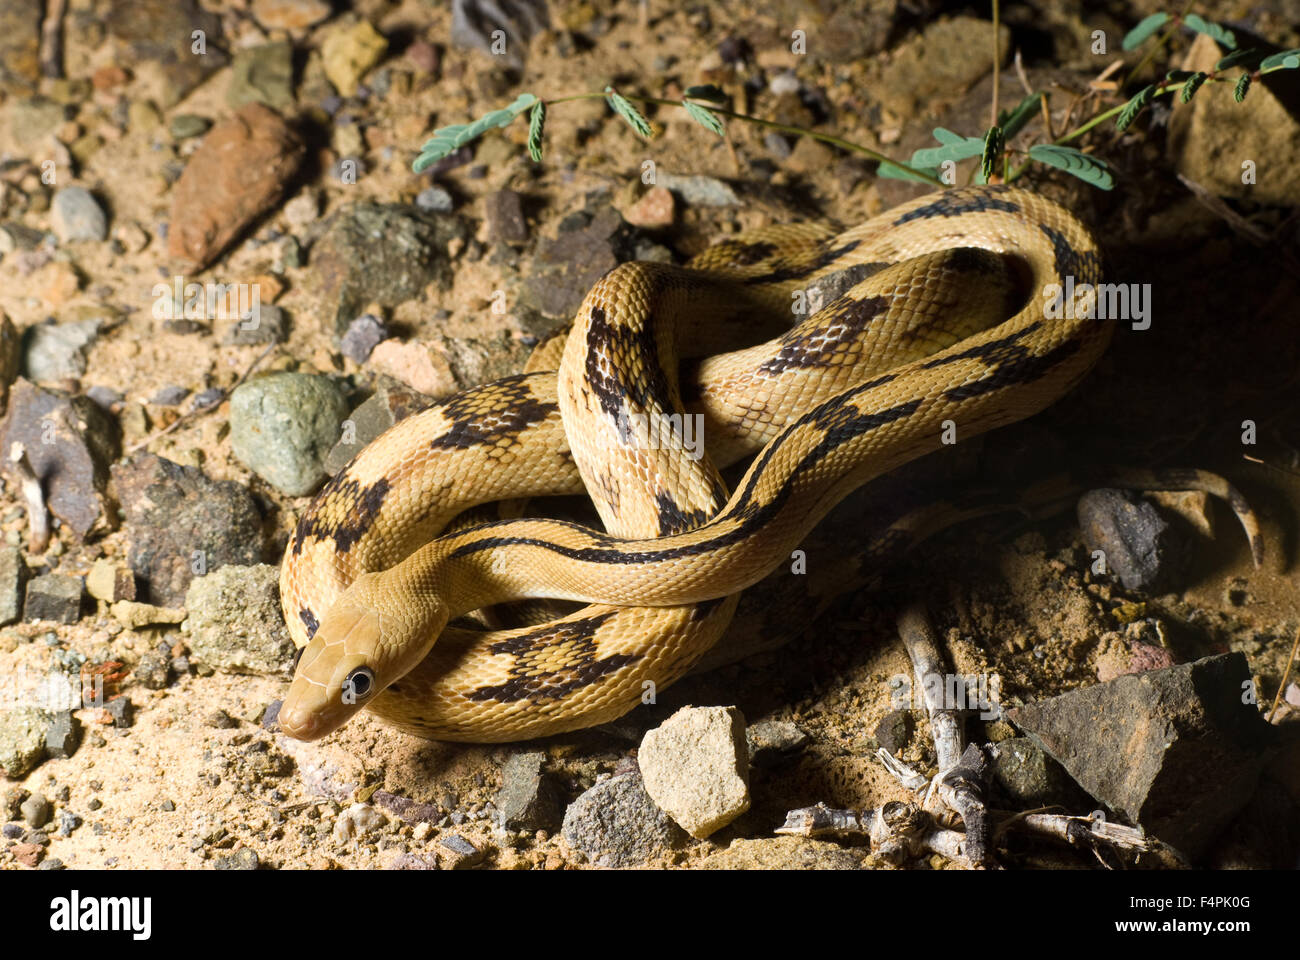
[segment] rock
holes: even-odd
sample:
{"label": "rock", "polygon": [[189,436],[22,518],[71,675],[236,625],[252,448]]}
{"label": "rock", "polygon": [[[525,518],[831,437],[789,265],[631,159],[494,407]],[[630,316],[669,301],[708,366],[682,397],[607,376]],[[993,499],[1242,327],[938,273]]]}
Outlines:
{"label": "rock", "polygon": [[48,234],[43,231],[30,228],[19,222],[10,221],[0,224],[0,254],[6,254],[16,250],[29,251],[34,251],[45,242]]}
{"label": "rock", "polygon": [[907,710],[894,710],[884,716],[875,728],[874,734],[881,747],[895,756],[907,745],[911,738],[913,725],[912,716]]}
{"label": "rock", "polygon": [[638,761],[646,791],[654,802],[694,837],[702,839],[722,828],[749,809],[748,754],[743,715],[734,707],[685,708],[678,711],[660,726],[646,733],[638,753]]}
{"label": "rock", "polygon": [[441,186],[435,184],[420,190],[415,199],[415,206],[422,211],[439,212],[451,212],[454,208],[454,200],[449,192]]}
{"label": "rock", "polygon": [[506,829],[514,829],[533,832],[541,829],[552,830],[562,820],[562,810],[556,786],[543,770],[546,754],[539,752],[512,755],[504,765],[501,789],[495,801],[498,823]]}
{"label": "rock", "polygon": [[44,323],[32,325],[25,330],[22,338],[24,367],[27,376],[35,382],[54,381],[79,377],[85,374],[87,366],[86,349],[95,339],[104,319],[98,317],[58,324]]}
{"label": "rock", "polygon": [[[882,70],[878,87],[872,90],[886,111],[901,119],[922,115],[933,109],[935,103],[954,100],[993,68],[993,47],[987,22],[970,17],[956,17],[930,23],[921,35],[901,46]],[[1011,52],[1010,29],[1004,24],[1000,26],[998,49],[1003,63]],[[983,42],[971,43],[971,37],[984,37]]]}
{"label": "rock", "polygon": [[111,603],[121,600],[133,600],[135,596],[135,578],[130,569],[116,565],[112,561],[101,558],[94,563],[86,579],[87,592],[95,599]]}
{"label": "rock", "polygon": [[751,765],[763,766],[787,757],[800,751],[810,741],[808,735],[794,723],[782,721],[763,721],[746,728],[746,739]]}
{"label": "rock", "polygon": [[[112,0],[105,24],[110,34],[123,49],[119,56],[119,62],[134,64],[155,63],[162,71],[164,83],[159,93],[165,107],[174,105],[203,80],[226,65],[230,61],[223,49],[224,41],[220,15],[201,9],[196,0]],[[196,55],[194,44],[203,43],[201,55]]]}
{"label": "rock", "polygon": [[83,824],[83,819],[70,811],[64,810],[60,812],[60,820],[59,835],[63,837],[71,836],[73,832]]}
{"label": "rock", "polygon": [[223,340],[223,344],[240,345],[249,345],[279,343],[284,342],[288,336],[288,321],[284,310],[278,306],[270,304],[259,304],[245,317],[235,322],[229,329]]}
{"label": "rock", "polygon": [[51,204],[52,228],[62,244],[90,241],[103,241],[107,235],[107,217],[91,192],[83,187],[69,186],[55,191]]}
{"label": "rock", "polygon": [[284,624],[279,602],[278,568],[265,564],[253,566],[227,565],[205,576],[195,578],[186,596],[190,655],[193,662],[232,672],[286,676],[291,674],[296,651]]}
{"label": "rock", "polygon": [[[519,3],[507,4],[485,3],[480,0],[468,0],[452,4],[451,40],[454,46],[480,50],[513,71],[521,68],[529,40],[536,34],[548,28],[550,23],[547,5],[540,3]],[[503,52],[496,44],[497,31],[510,39]],[[576,10],[591,9],[588,4],[575,5]],[[560,30],[559,37],[567,37],[566,33]]]}
{"label": "rock", "polygon": [[312,249],[312,264],[319,297],[327,312],[333,312],[334,333],[341,336],[350,322],[372,304],[391,308],[422,295],[431,284],[446,290],[453,279],[447,249],[451,239],[464,239],[465,227],[454,217],[426,212],[411,206],[358,203],[344,208],[329,219],[321,238]]}
{"label": "rock", "polygon": [[1180,543],[1177,534],[1150,503],[1127,491],[1104,488],[1089,491],[1079,498],[1077,507],[1078,519],[1089,552],[1100,550],[1104,553],[1107,569],[1117,576],[1126,590],[1157,593],[1166,588],[1176,572],[1170,561],[1178,555]]}
{"label": "rock", "polygon": [[[1159,644],[1158,635],[1148,620],[1127,623],[1123,634],[1105,634],[1103,639],[1109,641],[1105,649],[1096,661],[1096,673],[1098,681],[1105,682],[1120,676],[1140,673],[1148,670],[1168,668],[1176,663],[1171,651]],[[1158,642],[1148,642],[1153,638]]]}
{"label": "rock", "polygon": [[277,373],[247,382],[233,392],[230,402],[231,448],[236,457],[255,473],[288,496],[302,496],[313,492],[327,476],[323,464],[326,455],[339,438],[347,407],[341,391],[326,377],[295,373]]}
{"label": "rock", "polygon": [[177,114],[172,119],[169,126],[169,133],[174,139],[181,140],[201,136],[207,132],[212,126],[212,121],[208,118],[192,114]]}
{"label": "rock", "polygon": [[43,846],[33,843],[18,843],[13,845],[8,849],[16,861],[27,867],[36,868],[44,854]]}
{"label": "rock", "polygon": [[14,623],[21,619],[25,588],[28,576],[28,569],[21,552],[17,547],[0,546],[0,626]]}
{"label": "rock", "polygon": [[1008,717],[1059,763],[1091,795],[1196,862],[1216,835],[1250,799],[1274,733],[1242,691],[1254,692],[1245,655],[1232,653],[1121,678],[1008,711]]}
{"label": "rock", "polygon": [[183,606],[190,579],[228,564],[257,564],[262,558],[262,518],[248,490],[234,482],[210,480],[199,468],[182,466],[150,454],[142,454],[133,460],[113,467],[112,474],[125,517],[130,546],[128,558],[132,571],[140,578],[142,600],[168,607]]}
{"label": "rock", "polygon": [[127,628],[135,630],[148,626],[163,624],[179,624],[187,617],[184,609],[164,607],[127,600],[120,600],[111,605],[110,612],[114,619]]}
{"label": "rock", "polygon": [[390,336],[389,332],[382,319],[372,314],[368,313],[355,318],[349,325],[341,340],[341,348],[344,355],[359,365],[365,362],[379,343]]}
{"label": "rock", "polygon": [[584,211],[562,220],[556,239],[539,243],[532,270],[526,277],[520,291],[521,305],[534,309],[548,317],[570,320],[595,282],[620,262],[631,258],[633,254],[630,243],[631,229],[614,209],[603,208],[593,214]]}
{"label": "rock", "polygon": [[168,385],[159,389],[147,402],[151,405],[165,407],[177,407],[188,397],[190,392],[187,388],[176,385]]}
{"label": "rock", "polygon": [[372,796],[374,803],[393,813],[406,823],[434,823],[441,819],[443,811],[431,804],[417,802],[405,797],[378,789]]}
{"label": "rock", "polygon": [[[1178,173],[1220,196],[1245,199],[1262,206],[1291,205],[1300,188],[1300,124],[1295,115],[1295,85],[1289,70],[1253,82],[1242,105],[1236,103],[1227,86],[1205,85],[1186,106],[1174,97],[1166,150]],[[1215,62],[1231,51],[1221,51],[1214,39],[1198,33],[1181,68],[1193,71],[1212,71]],[[1244,161],[1252,161],[1254,175],[1244,182]]]}
{"label": "rock", "polygon": [[616,776],[596,784],[576,799],[566,810],[561,833],[571,847],[584,853],[599,866],[619,868],[639,864],[658,856],[668,850],[680,848],[688,842],[688,837],[650,798],[646,792],[639,772],[634,771]]}
{"label": "rock", "polygon": [[25,822],[31,829],[39,829],[49,822],[52,814],[52,807],[48,800],[41,793],[33,793],[21,804],[20,811]]}
{"label": "rock", "polygon": [[244,48],[236,52],[232,65],[232,74],[225,101],[234,110],[251,103],[259,103],[281,112],[290,111],[294,105],[293,86],[292,43],[287,40]]}
{"label": "rock", "polygon": [[66,758],[72,756],[81,742],[82,732],[80,721],[69,711],[60,711],[51,715],[45,731],[45,745],[48,756],[56,758]]}
{"label": "rock", "polygon": [[1006,795],[1011,804],[1010,809],[1019,810],[1062,804],[1075,798],[1079,792],[1064,770],[1028,737],[1013,737],[994,744],[990,747],[991,771],[991,782]]}
{"label": "rock", "polygon": [[655,176],[657,185],[678,195],[689,205],[716,207],[736,205],[740,202],[733,189],[726,183],[715,178],[695,175],[689,176],[681,176],[661,171]]}
{"label": "rock", "polygon": [[120,695],[107,701],[104,705],[104,709],[108,714],[115,728],[124,729],[132,726],[134,719],[134,706],[131,700],[125,695]]}
{"label": "rock", "polygon": [[486,857],[487,849],[480,850],[463,837],[457,834],[445,835],[439,839],[439,857],[444,869],[467,869],[483,862]]}
{"label": "rock", "polygon": [[440,397],[457,391],[458,384],[448,361],[442,354],[419,342],[403,342],[395,337],[379,343],[371,352],[369,364],[372,368],[405,384],[420,393],[433,397]]}
{"label": "rock", "polygon": [[342,96],[349,97],[354,96],[362,77],[382,59],[387,50],[387,40],[367,21],[363,19],[351,25],[336,27],[325,39],[322,46],[322,61],[326,76]]}
{"label": "rock", "polygon": [[19,706],[0,711],[0,772],[10,779],[21,779],[45,759],[45,733],[48,721],[46,714],[37,708]]}
{"label": "rock", "polygon": [[341,843],[356,838],[361,838],[386,823],[386,818],[369,803],[353,803],[353,804],[339,815],[335,823],[334,839]]}
{"label": "rock", "polygon": [[524,216],[521,195],[512,190],[499,190],[488,194],[485,200],[485,207],[489,241],[522,246],[528,239],[528,228]]}
{"label": "rock", "polygon": [[197,271],[212,262],[243,230],[276,202],[288,181],[295,174],[305,151],[299,136],[273,111],[260,103],[250,103],[212,129],[189,160],[173,191],[168,244],[169,256]]}
{"label": "rock", "polygon": [[261,25],[269,29],[281,29],[289,31],[303,31],[328,18],[333,13],[329,0],[253,0],[251,9],[254,17]]}
{"label": "rock", "polygon": [[662,229],[672,225],[675,214],[675,202],[672,192],[661,186],[654,186],[634,204],[622,213],[624,218],[631,225],[647,229]]}
{"label": "rock", "polygon": [[258,854],[250,848],[242,847],[228,855],[218,857],[214,865],[215,870],[258,870],[260,862]]}
{"label": "rock", "polygon": [[58,574],[48,574],[32,578],[27,584],[23,618],[29,621],[50,620],[67,624],[76,623],[81,616],[83,585],[80,577]]}
{"label": "rock", "polygon": [[700,869],[751,870],[849,870],[862,868],[867,854],[866,848],[844,848],[834,843],[803,838],[782,836],[762,839],[734,839],[726,849],[710,855],[700,863]]}
{"label": "rock", "polygon": [[342,437],[326,457],[325,468],[330,477],[334,475],[368,444],[395,423],[409,415],[430,405],[433,400],[426,395],[400,387],[381,387],[374,395],[352,411],[344,425],[351,424],[351,429],[345,429]]}
{"label": "rock", "polygon": [[407,47],[405,54],[407,58],[417,71],[426,74],[437,74],[441,63],[441,57],[439,49],[433,45],[423,40],[417,40]]}
{"label": "rock", "polygon": [[39,84],[40,74],[39,52],[41,18],[33,14],[32,8],[22,0],[6,0],[0,3],[0,92],[9,97],[34,92]]}
{"label": "rock", "polygon": [[10,114],[10,131],[14,140],[20,147],[30,150],[43,145],[65,121],[66,107],[43,96],[22,97],[13,103]]}
{"label": "rock", "polygon": [[154,690],[160,690],[166,687],[171,679],[171,672],[169,662],[169,658],[156,652],[146,652],[140,659],[132,673],[133,677],[146,688]]}

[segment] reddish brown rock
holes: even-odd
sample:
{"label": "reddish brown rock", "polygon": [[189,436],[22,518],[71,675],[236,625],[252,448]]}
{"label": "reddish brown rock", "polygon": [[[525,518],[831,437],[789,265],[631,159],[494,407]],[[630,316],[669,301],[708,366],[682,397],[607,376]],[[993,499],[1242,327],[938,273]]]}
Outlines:
{"label": "reddish brown rock", "polygon": [[673,194],[664,187],[655,186],[623,213],[624,219],[632,225],[648,229],[664,228],[672,225],[674,219],[675,205]]}
{"label": "reddish brown rock", "polygon": [[169,255],[192,269],[201,269],[212,261],[252,222],[277,201],[302,160],[304,149],[299,136],[271,109],[255,102],[240,109],[234,116],[216,125],[207,135],[202,146],[194,153],[175,187],[169,232]]}

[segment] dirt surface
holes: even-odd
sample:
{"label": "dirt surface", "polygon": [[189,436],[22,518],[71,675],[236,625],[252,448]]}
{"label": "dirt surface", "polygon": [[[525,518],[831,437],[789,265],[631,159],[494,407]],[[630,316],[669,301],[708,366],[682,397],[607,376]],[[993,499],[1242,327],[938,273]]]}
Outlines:
{"label": "dirt surface", "polygon": [[[1300,618],[1300,576],[1293,561],[1300,474],[1296,469],[1295,209],[1235,200],[1234,209],[1270,237],[1261,247],[1181,186],[1165,153],[1165,128],[1140,125],[1124,138],[1107,131],[1093,142],[1115,167],[1118,188],[1106,194],[1039,167],[1023,182],[1065,202],[1097,231],[1114,280],[1152,284],[1156,316],[1149,332],[1121,329],[1102,364],[1074,394],[1034,420],[967,443],[863,494],[864,503],[894,505],[919,491],[1018,490],[1066,465],[1191,466],[1222,473],[1260,513],[1269,554],[1259,570],[1227,509],[1168,497],[1154,501],[1181,533],[1182,568],[1163,592],[1130,591],[1094,572],[1073,508],[1049,517],[982,519],[934,537],[877,591],[851,592],[785,646],[683,681],[615,725],[529,744],[483,746],[427,742],[389,730],[366,714],[318,744],[297,744],[261,720],[285,690],[285,677],[191,669],[150,690],[134,671],[160,641],[184,653],[188,634],[178,626],[124,628],[101,600],[76,623],[19,621],[0,634],[0,671],[19,688],[75,654],[89,664],[120,663],[118,691],[135,705],[133,724],[119,728],[97,709],[76,711],[86,731],[79,749],[0,785],[45,795],[55,808],[41,859],[79,868],[206,867],[255,863],[279,868],[424,866],[565,869],[590,864],[551,827],[505,832],[493,824],[506,761],[537,750],[564,803],[634,763],[639,736],[685,704],[738,706],[747,722],[791,721],[809,737],[797,755],[752,771],[752,808],[718,834],[651,857],[648,866],[779,866],[822,856],[826,843],[771,839],[786,810],[819,802],[859,811],[913,798],[874,757],[899,677],[911,673],[892,618],[898,602],[924,599],[957,673],[999,678],[1004,703],[1030,702],[1135,670],[1235,650],[1246,654],[1264,709],[1278,690]],[[265,519],[263,561],[275,565],[308,497],[285,497],[231,453],[228,400],[202,412],[151,402],[164,387],[231,388],[243,375],[288,370],[332,376],[354,406],[391,378],[344,355],[310,250],[332,215],[354,203],[410,204],[432,182],[447,190],[467,235],[447,245],[450,281],[375,311],[404,343],[423,344],[447,391],[519,369],[535,338],[565,322],[538,309],[525,291],[536,253],[577,210],[628,209],[646,192],[641,167],[726,180],[741,200],[725,208],[678,203],[673,225],[639,235],[680,261],[727,234],[770,223],[817,219],[852,224],[921,190],[875,177],[873,164],[807,139],[766,140],[763,129],[732,121],[720,140],[676,110],[649,110],[658,136],[642,142],[599,99],[554,106],[547,120],[544,163],[528,160],[524,122],[482,138],[468,162],[431,177],[410,172],[419,145],[436,126],[467,122],[527,91],[549,98],[604,88],[672,98],[695,82],[721,84],[736,110],[832,134],[904,158],[937,126],[982,136],[989,115],[992,25],[957,5],[855,2],[853,16],[813,2],[723,3],[681,9],[606,0],[555,3],[518,70],[451,42],[450,11],[424,2],[359,2],[311,27],[263,26],[256,1],[200,5],[223,26],[219,47],[230,53],[287,38],[294,46],[290,100],[276,107],[303,139],[305,160],[282,193],[206,270],[184,272],[166,248],[174,182],[203,138],[173,136],[175,117],[230,118],[235,68],[215,64],[188,90],[164,55],[129,54],[122,4],[71,0],[65,28],[65,79],[9,80],[0,109],[0,221],[53,231],[52,194],[68,184],[88,187],[108,217],[107,239],[8,250],[0,261],[0,306],[18,330],[103,316],[81,373],[44,384],[75,392],[112,387],[124,456],[144,450],[250,489]],[[1063,130],[1067,104],[1117,56],[1119,36],[1154,5],[1139,0],[1098,19],[1056,0],[1035,0],[1010,17],[1009,35],[1033,84],[1054,84],[1054,125]],[[223,343],[230,320],[179,333],[155,316],[155,284],[179,275],[201,282],[261,282],[289,318],[287,339],[276,345]],[[116,512],[83,542],[62,526],[45,552],[31,553],[20,484],[7,472],[0,507],[7,544],[23,546],[31,570],[85,576],[99,558],[125,564],[131,541]],[[318,57],[328,38],[362,18],[389,41],[385,54],[362,78],[370,93],[332,103]],[[1218,3],[1200,8],[1291,48],[1300,24],[1284,4]],[[65,102],[63,119],[33,144],[15,137],[14,118],[33,91]],[[521,194],[528,238],[512,245],[490,234],[489,197],[508,188]],[[914,710],[898,757],[932,773],[935,756],[923,712]],[[1043,844],[1007,852],[1014,866],[1087,866],[1097,861]],[[355,803],[382,814],[383,822],[358,838],[341,826]],[[1280,760],[1267,773],[1300,810],[1300,783]],[[1009,57],[1000,76],[1002,103],[1013,106],[1025,93]],[[1014,732],[1004,721],[972,724],[979,742],[1003,740]],[[1109,32],[1111,56],[1089,54],[1092,29]],[[430,806],[409,823],[389,795]],[[362,160],[355,184],[334,175],[347,156]],[[285,207],[310,196],[315,208],[294,224]],[[809,54],[791,52],[790,30],[807,30]],[[8,837],[0,868],[25,868]],[[64,810],[84,821],[66,836],[56,834]],[[772,92],[773,80],[789,71],[799,92]],[[1257,422],[1259,444],[1242,446],[1243,420]],[[1273,722],[1293,725],[1299,713],[1284,705]],[[286,257],[285,237],[299,240],[302,258]],[[43,162],[53,161],[56,181],[41,183]],[[1212,535],[1192,527],[1208,511]],[[20,21],[21,0],[0,6]],[[937,855],[912,865],[944,868]],[[842,845],[860,859],[863,841]]]}

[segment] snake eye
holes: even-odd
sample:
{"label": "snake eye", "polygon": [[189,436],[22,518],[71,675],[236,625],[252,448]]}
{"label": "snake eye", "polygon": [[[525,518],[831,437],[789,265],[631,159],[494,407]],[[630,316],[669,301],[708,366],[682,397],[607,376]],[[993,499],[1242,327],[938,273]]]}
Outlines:
{"label": "snake eye", "polygon": [[365,698],[372,692],[374,685],[374,673],[366,666],[355,668],[348,676],[345,682],[345,690],[350,692],[355,701]]}

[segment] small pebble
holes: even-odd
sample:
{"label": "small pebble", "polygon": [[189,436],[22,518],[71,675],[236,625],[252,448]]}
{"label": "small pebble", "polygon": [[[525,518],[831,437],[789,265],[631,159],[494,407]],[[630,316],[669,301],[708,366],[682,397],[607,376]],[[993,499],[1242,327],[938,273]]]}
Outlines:
{"label": "small pebble", "polygon": [[454,200],[448,191],[437,185],[432,185],[419,192],[415,200],[416,206],[422,210],[437,212],[451,212],[454,207]]}

